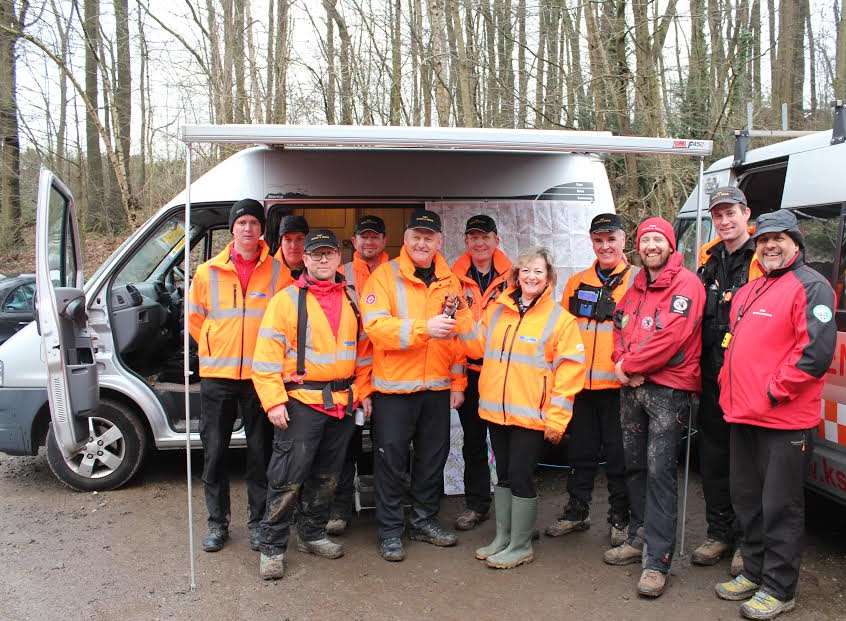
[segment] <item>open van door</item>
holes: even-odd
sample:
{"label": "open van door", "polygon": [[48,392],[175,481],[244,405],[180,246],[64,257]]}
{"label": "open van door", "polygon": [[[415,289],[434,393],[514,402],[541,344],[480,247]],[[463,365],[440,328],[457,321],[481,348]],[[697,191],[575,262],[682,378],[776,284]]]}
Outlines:
{"label": "open van door", "polygon": [[43,356],[48,369],[48,384],[47,388],[53,431],[59,449],[66,459],[79,451],[89,438],[89,426],[86,415],[97,409],[99,401],[98,378],[92,343],[92,333],[87,324],[86,302],[83,290],[83,272],[80,242],[74,199],[65,185],[47,169],[42,168],[40,173],[36,215],[36,319],[41,339]]}

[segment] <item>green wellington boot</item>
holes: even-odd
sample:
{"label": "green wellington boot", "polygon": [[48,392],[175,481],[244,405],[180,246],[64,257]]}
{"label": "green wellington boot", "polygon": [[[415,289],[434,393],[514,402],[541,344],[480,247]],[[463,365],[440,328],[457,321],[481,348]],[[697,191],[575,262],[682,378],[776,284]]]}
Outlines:
{"label": "green wellington boot", "polygon": [[496,535],[492,542],[486,546],[477,549],[475,553],[476,558],[480,560],[485,560],[490,556],[506,549],[510,543],[511,525],[512,499],[511,488],[496,486],[494,492],[494,506],[496,526]]}
{"label": "green wellington boot", "polygon": [[538,498],[523,498],[512,495],[511,530],[510,542],[507,548],[486,558],[486,563],[490,568],[509,569],[533,561],[532,536],[535,528],[538,506]]}

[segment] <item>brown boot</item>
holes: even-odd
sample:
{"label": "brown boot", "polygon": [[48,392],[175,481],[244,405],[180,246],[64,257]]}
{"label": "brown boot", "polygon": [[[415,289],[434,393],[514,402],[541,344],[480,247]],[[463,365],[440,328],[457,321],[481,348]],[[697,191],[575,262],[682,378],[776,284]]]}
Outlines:
{"label": "brown boot", "polygon": [[487,511],[483,513],[467,508],[456,517],[455,524],[455,529],[462,531],[466,531],[474,529],[482,522],[488,519],[491,511]]}
{"label": "brown boot", "polygon": [[724,557],[731,553],[731,547],[729,544],[709,537],[692,553],[691,562],[696,565],[707,566],[713,565],[717,563]]}
{"label": "brown boot", "polygon": [[659,571],[647,569],[642,572],[637,588],[639,594],[646,597],[655,598],[659,597],[665,590],[667,583],[667,575]]}
{"label": "brown boot", "polygon": [[735,551],[731,561],[730,572],[730,576],[736,577],[740,575],[744,568],[744,564],[742,554],[739,546]]}
{"label": "brown boot", "polygon": [[634,546],[625,541],[622,545],[611,548],[604,553],[603,560],[606,564],[613,565],[627,565],[641,562],[642,558],[642,549]]}

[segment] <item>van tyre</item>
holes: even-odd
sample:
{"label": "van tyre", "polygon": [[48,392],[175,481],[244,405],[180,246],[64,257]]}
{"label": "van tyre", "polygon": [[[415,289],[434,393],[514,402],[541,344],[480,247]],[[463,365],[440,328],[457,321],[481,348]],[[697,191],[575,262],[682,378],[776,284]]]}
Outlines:
{"label": "van tyre", "polygon": [[143,462],[148,449],[148,437],[143,425],[134,411],[123,403],[108,399],[101,399],[95,414],[89,421],[89,436],[86,446],[69,460],[65,459],[56,443],[51,424],[47,437],[47,458],[50,469],[61,482],[77,491],[109,491],[123,486],[136,474]]}

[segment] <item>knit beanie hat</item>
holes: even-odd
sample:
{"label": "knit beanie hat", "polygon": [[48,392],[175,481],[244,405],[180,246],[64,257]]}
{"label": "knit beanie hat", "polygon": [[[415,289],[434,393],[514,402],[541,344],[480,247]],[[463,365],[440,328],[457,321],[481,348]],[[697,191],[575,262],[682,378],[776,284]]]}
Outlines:
{"label": "knit beanie hat", "polygon": [[234,203],[230,210],[228,223],[230,232],[232,231],[235,221],[240,217],[246,215],[254,216],[260,222],[262,234],[264,232],[265,226],[265,212],[261,203],[253,199],[243,199]]}
{"label": "knit beanie hat", "polygon": [[639,247],[641,238],[645,233],[652,232],[656,232],[662,234],[668,241],[672,251],[676,251],[676,237],[671,223],[660,217],[651,217],[642,221],[638,226],[636,234],[636,247]]}

